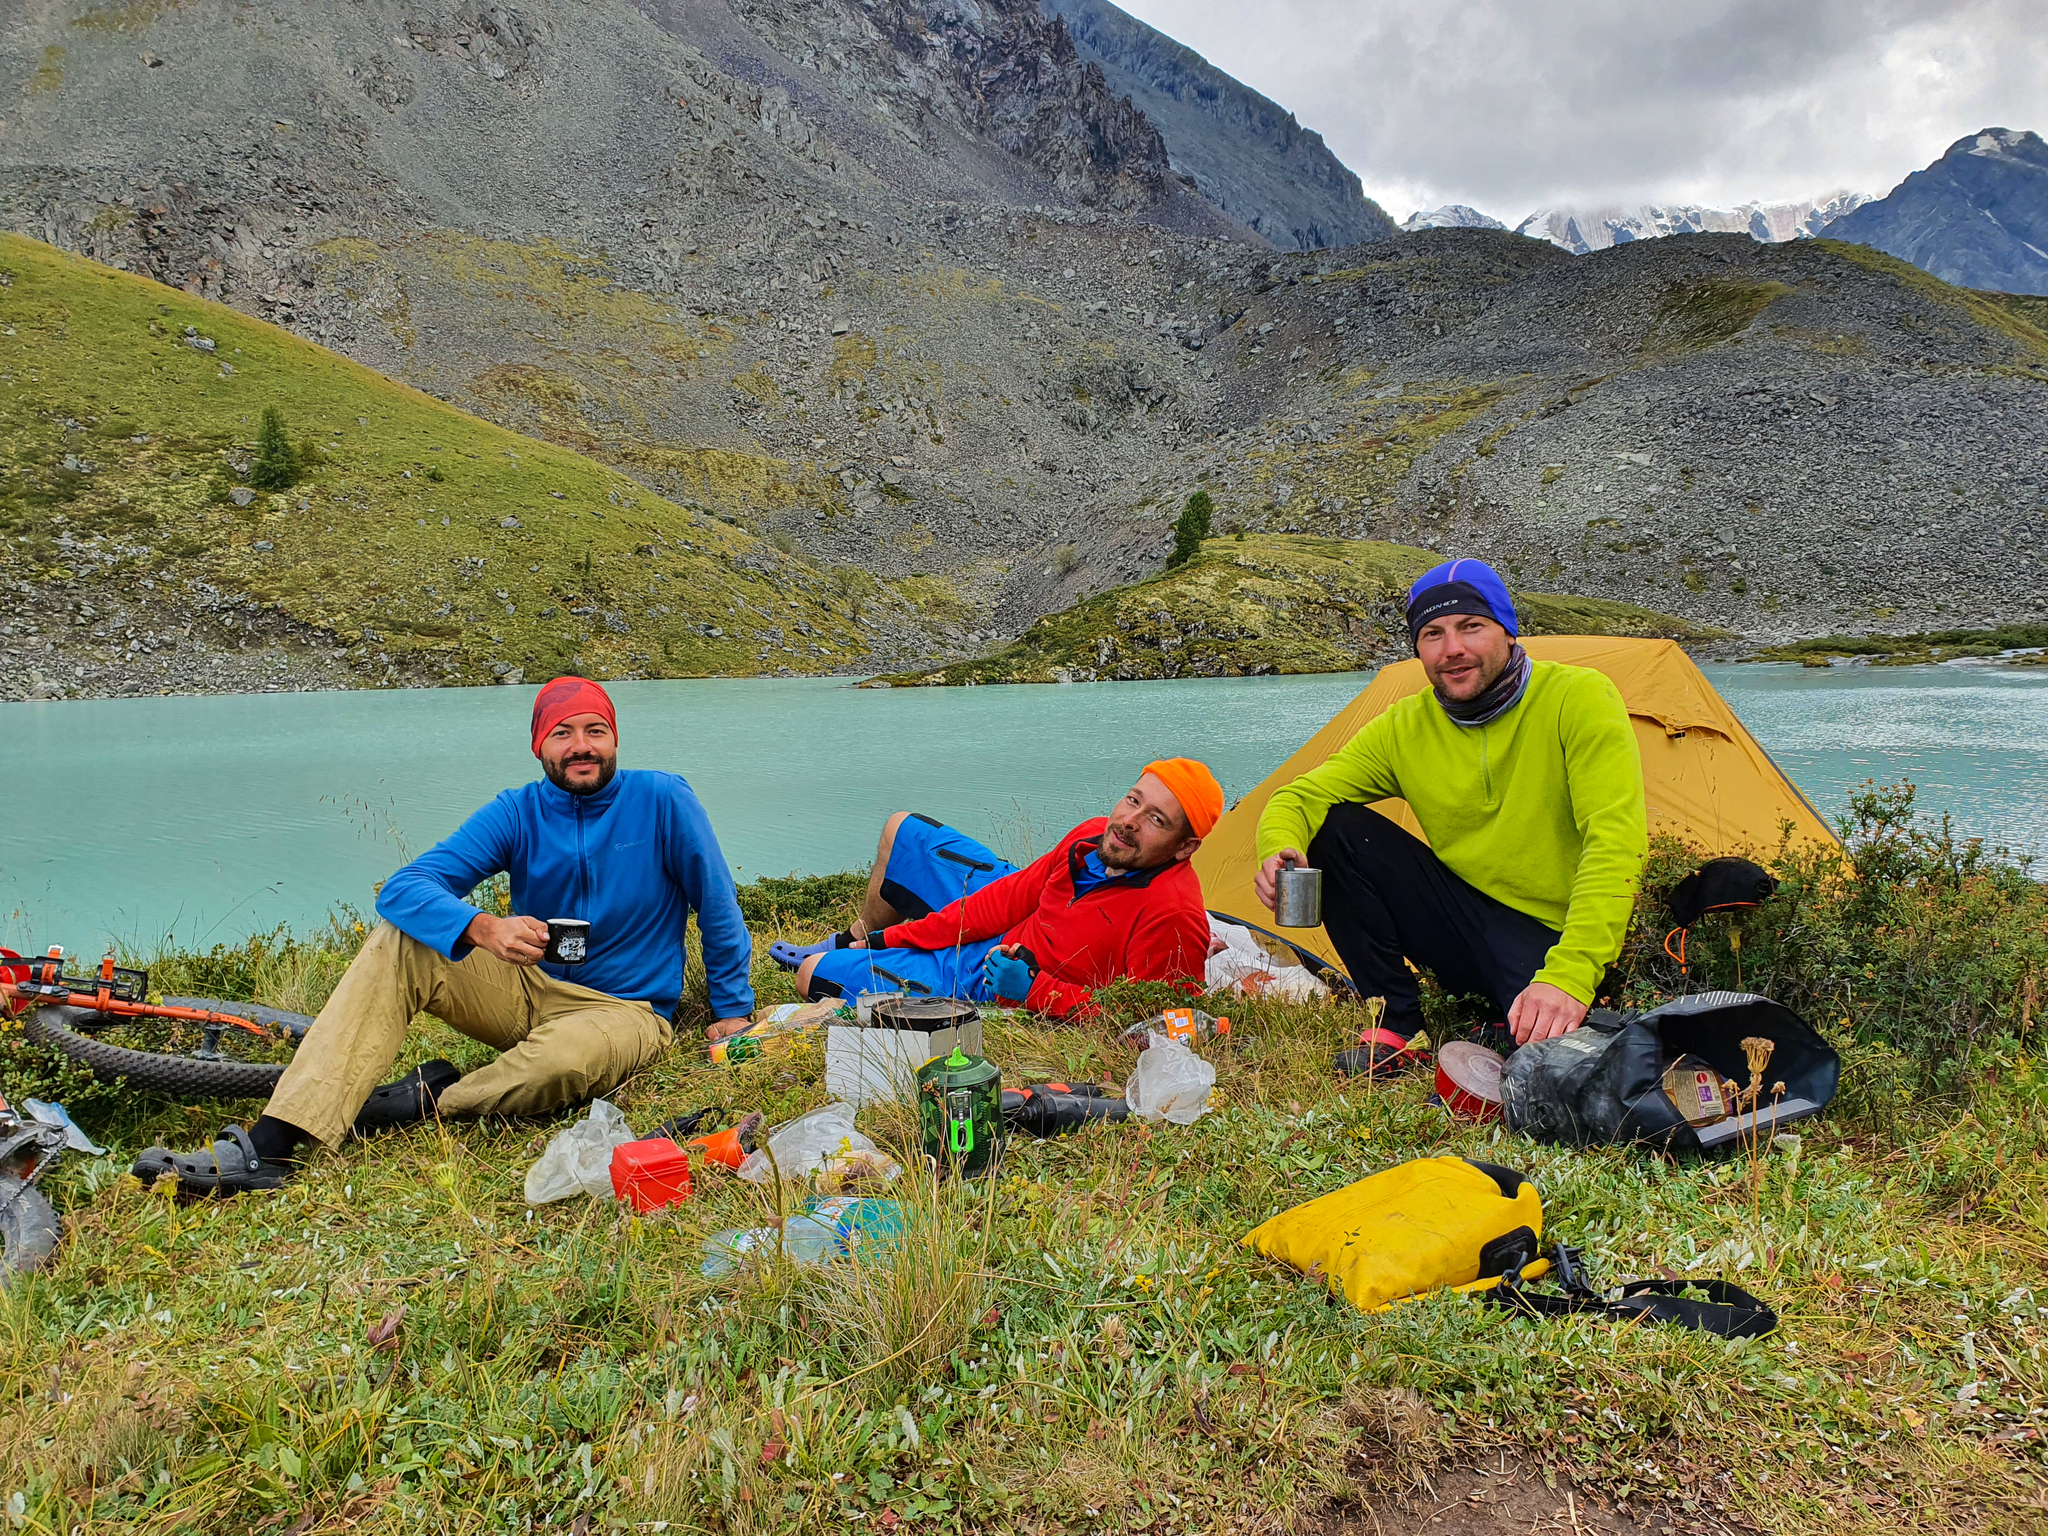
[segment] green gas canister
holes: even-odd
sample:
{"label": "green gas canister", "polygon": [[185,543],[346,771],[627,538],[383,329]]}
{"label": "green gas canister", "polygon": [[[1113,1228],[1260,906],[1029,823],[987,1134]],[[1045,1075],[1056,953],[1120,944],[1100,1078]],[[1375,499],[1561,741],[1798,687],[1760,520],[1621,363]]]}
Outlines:
{"label": "green gas canister", "polygon": [[918,1099],[923,1149],[939,1169],[970,1178],[997,1164],[1006,1132],[1001,1107],[1000,1070],[980,1055],[967,1055],[957,1044],[948,1056],[931,1058],[917,1073]]}

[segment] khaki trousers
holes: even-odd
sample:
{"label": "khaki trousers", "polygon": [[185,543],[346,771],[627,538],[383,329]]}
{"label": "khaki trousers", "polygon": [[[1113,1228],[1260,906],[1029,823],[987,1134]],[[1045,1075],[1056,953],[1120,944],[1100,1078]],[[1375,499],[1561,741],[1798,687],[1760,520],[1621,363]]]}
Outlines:
{"label": "khaki trousers", "polygon": [[441,1117],[546,1114],[602,1095],[659,1057],[672,1042],[672,1028],[647,1002],[627,1001],[553,978],[536,968],[513,966],[477,948],[455,963],[384,922],[371,935],[298,1047],[265,1111],[332,1148],[343,1141],[372,1089],[382,1082],[401,1051],[410,1021],[423,1011],[502,1053],[496,1061],[464,1076],[439,1097]]}

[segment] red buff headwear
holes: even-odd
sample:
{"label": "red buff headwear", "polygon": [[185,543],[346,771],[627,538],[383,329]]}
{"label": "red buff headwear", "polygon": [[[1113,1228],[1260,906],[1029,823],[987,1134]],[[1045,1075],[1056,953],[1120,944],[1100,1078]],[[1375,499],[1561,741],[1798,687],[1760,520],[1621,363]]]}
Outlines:
{"label": "red buff headwear", "polygon": [[612,701],[604,689],[596,682],[578,676],[562,676],[541,687],[535,701],[532,718],[532,751],[539,758],[542,741],[564,720],[577,715],[599,714],[615,735],[617,731],[615,709]]}

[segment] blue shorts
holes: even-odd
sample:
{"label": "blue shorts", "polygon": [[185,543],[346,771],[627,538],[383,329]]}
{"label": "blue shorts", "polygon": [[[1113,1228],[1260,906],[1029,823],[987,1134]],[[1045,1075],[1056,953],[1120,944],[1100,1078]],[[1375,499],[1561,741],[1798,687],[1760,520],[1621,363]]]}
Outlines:
{"label": "blue shorts", "polygon": [[[925,916],[1013,872],[1015,867],[975,840],[926,816],[912,813],[899,824],[881,886],[882,899],[909,921]],[[931,951],[904,948],[835,950],[821,954],[813,971],[814,980],[829,982],[850,999],[862,992],[904,991],[917,995],[947,996],[980,1002],[995,1001],[980,978],[984,958],[1002,941],[994,937]]]}
{"label": "blue shorts", "polygon": [[812,973],[814,993],[819,982],[830,982],[846,998],[853,1001],[862,992],[903,992],[918,996],[953,997],[975,1002],[995,1002],[995,997],[982,980],[981,968],[988,954],[1002,942],[998,937],[933,951],[904,948],[833,950],[820,955]]}

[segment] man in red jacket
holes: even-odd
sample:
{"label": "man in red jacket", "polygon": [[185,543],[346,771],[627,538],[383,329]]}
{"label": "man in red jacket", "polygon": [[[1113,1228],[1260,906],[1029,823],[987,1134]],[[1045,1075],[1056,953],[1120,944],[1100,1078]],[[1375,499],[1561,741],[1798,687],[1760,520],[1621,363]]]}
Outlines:
{"label": "man in red jacket", "polygon": [[1223,812],[1223,790],[1205,765],[1186,758],[1154,761],[1108,815],[1080,823],[1032,865],[1017,871],[977,842],[927,817],[899,812],[885,826],[860,923],[813,946],[775,945],[770,954],[796,971],[799,991],[808,998],[896,991],[1018,1004],[1062,1018],[1086,1008],[1095,990],[1121,978],[1183,982],[1204,975],[1210,930],[1199,881],[1189,860]]}

